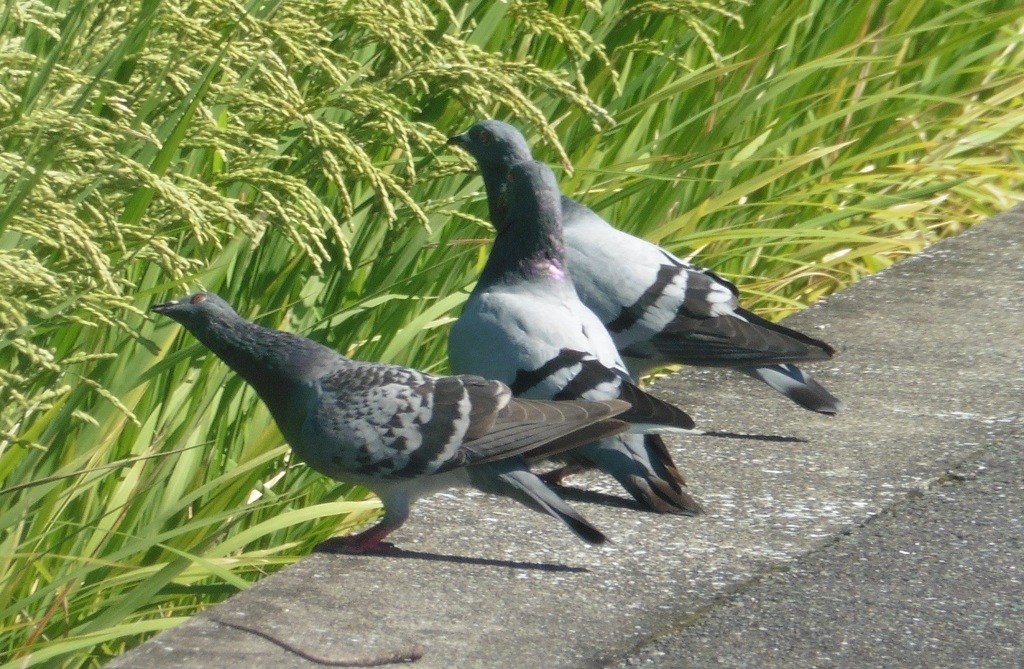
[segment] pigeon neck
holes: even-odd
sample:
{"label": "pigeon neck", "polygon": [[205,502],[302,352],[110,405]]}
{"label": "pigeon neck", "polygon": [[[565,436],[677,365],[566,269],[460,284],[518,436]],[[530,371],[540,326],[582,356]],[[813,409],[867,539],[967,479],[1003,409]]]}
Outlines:
{"label": "pigeon neck", "polygon": [[502,191],[505,185],[506,176],[508,172],[508,166],[503,166],[498,169],[483,170],[483,176],[489,211],[490,220],[495,229],[499,232],[505,229],[507,221],[507,207],[502,196]]}
{"label": "pigeon neck", "polygon": [[531,281],[541,281],[568,285],[570,280],[566,268],[565,254],[560,221],[556,210],[557,200],[554,205],[507,212],[507,225],[499,229],[487,264],[481,277],[481,283],[512,283],[524,280]]}
{"label": "pigeon neck", "polygon": [[236,315],[230,319],[215,319],[205,323],[192,333],[204,344],[253,387],[275,415],[297,386],[304,381],[303,377],[310,363],[320,358],[318,354],[323,347],[316,343],[294,334],[268,329],[249,322]]}

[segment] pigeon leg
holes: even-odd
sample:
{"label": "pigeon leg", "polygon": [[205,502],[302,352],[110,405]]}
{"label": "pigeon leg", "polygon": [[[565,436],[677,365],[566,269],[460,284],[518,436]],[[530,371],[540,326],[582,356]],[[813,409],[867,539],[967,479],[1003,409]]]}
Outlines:
{"label": "pigeon leg", "polygon": [[550,485],[558,487],[563,486],[564,480],[570,476],[586,471],[589,467],[583,464],[569,464],[562,467],[537,475],[541,480]]}
{"label": "pigeon leg", "polygon": [[376,490],[384,505],[385,513],[379,523],[359,533],[329,539],[316,546],[317,552],[325,552],[347,554],[380,554],[389,552],[395,548],[394,544],[383,541],[386,537],[404,524],[409,514],[409,500],[401,490],[394,491]]}

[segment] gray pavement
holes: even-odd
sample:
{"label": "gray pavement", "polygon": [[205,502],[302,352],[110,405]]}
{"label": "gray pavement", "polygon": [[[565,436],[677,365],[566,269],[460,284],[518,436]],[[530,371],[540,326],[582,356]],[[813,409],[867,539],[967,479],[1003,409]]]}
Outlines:
{"label": "gray pavement", "polygon": [[[109,667],[313,667],[293,649],[324,657],[366,658],[419,645],[424,652],[416,667],[731,667],[1024,666],[1024,619],[1022,573],[1024,338],[1024,208],[1017,208],[866,280],[787,321],[844,349],[832,362],[815,366],[815,376],[849,404],[847,412],[833,419],[803,411],[752,380],[728,372],[687,370],[659,381],[654,391],[686,408],[704,430],[726,433],[671,440],[676,459],[709,514],[696,519],[638,513],[614,485],[596,475],[577,476],[566,496],[615,541],[610,547],[584,547],[555,521],[507,502],[470,492],[451,491],[418,503],[409,522],[394,537],[401,550],[395,556],[367,557],[315,554],[110,663]],[[219,621],[258,630],[292,646],[293,650]]]}
{"label": "gray pavement", "polygon": [[983,437],[984,453],[936,483],[930,491],[911,497],[774,574],[714,603],[700,616],[660,639],[637,650],[618,667],[881,667],[1024,667],[1024,458],[1020,424],[1014,428]]}

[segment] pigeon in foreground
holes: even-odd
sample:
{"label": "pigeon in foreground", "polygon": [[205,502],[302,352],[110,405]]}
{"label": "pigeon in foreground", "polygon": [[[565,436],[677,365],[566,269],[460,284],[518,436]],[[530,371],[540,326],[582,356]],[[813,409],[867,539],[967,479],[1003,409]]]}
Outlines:
{"label": "pigeon in foreground", "polygon": [[[828,344],[760,317],[738,305],[738,288],[708,270],[685,262],[660,247],[616,229],[578,201],[562,195],[561,203],[568,268],[581,300],[595,312],[608,329],[630,371],[636,376],[667,364],[734,368],[763,382],[806,409],[832,415],[842,410],[844,404],[794,363],[828,359],[836,352]],[[507,215],[501,195],[510,166],[531,159],[531,151],[522,134],[508,123],[490,120],[477,123],[466,132],[449,138],[448,143],[463,148],[477,160],[485,183],[491,219],[500,230]]]}
{"label": "pigeon in foreground", "polygon": [[227,302],[211,292],[199,292],[175,301],[151,307],[181,324],[256,390],[296,455],[317,471],[334,479],[367,487],[381,499],[385,511],[380,523],[359,534],[336,540],[345,552],[374,552],[392,547],[382,540],[403,524],[415,499],[452,486],[469,485],[486,492],[506,496],[561,520],[584,541],[599,545],[606,537],[528,470],[525,457],[542,456],[629,429],[627,424],[611,417],[630,408],[627,402],[533,401],[515,399],[506,385],[476,376],[438,377],[400,366],[351,360],[324,346],[298,335],[261,327],[240,317]]}
{"label": "pigeon in foreground", "polygon": [[[506,382],[517,397],[544,399],[627,400],[633,406],[617,418],[632,423],[637,432],[690,430],[694,423],[683,411],[648,394],[633,384],[609,334],[594,313],[582,305],[566,272],[561,233],[559,191],[553,173],[546,165],[533,161],[516,164],[508,171],[506,197],[508,201],[507,216],[497,223],[497,236],[483,272],[449,335],[449,359],[454,372],[478,374]],[[684,483],[659,434],[632,433],[605,438],[572,451],[570,466],[595,466],[614,477],[645,508],[660,512],[696,514],[701,508],[683,489]]]}

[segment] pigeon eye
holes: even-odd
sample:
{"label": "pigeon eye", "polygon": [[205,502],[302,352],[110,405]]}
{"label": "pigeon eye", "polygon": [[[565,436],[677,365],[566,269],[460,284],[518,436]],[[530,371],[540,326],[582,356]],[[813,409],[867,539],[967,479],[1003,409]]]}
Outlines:
{"label": "pigeon eye", "polygon": [[207,295],[204,293],[198,293],[193,295],[190,301],[192,305],[193,304],[198,304],[203,302],[207,299]]}
{"label": "pigeon eye", "polygon": [[493,140],[493,135],[488,131],[484,130],[479,133],[478,137],[478,141],[482,144],[488,144]]}

